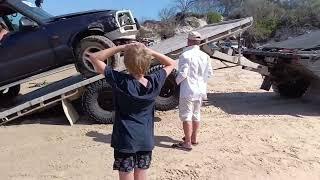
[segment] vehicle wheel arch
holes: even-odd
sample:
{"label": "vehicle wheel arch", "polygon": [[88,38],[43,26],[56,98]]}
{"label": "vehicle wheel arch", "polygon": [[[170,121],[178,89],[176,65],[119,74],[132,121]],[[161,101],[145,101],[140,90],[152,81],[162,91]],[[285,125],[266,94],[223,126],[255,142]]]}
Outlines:
{"label": "vehicle wheel arch", "polygon": [[[104,36],[98,35],[93,35],[82,38],[76,46],[74,50],[75,60],[76,69],[82,74],[86,77],[90,77],[96,75],[96,73],[92,65],[92,64],[87,62],[84,57],[86,52],[96,52],[98,51],[116,46],[111,40]],[[113,68],[118,69],[122,67],[121,59],[119,53],[118,53],[111,57],[110,61],[106,61],[108,65],[112,66]]]}
{"label": "vehicle wheel arch", "polygon": [[[156,98],[155,103],[156,110],[162,111],[166,111],[175,109],[178,105],[179,103],[180,89],[180,85],[176,84],[175,77],[176,79],[177,73],[176,69],[174,69],[166,79],[165,83],[164,84],[158,97]],[[150,70],[149,68],[148,74],[150,74],[163,68],[164,68],[164,65],[158,64],[154,64],[156,65],[151,65]]]}
{"label": "vehicle wheel arch", "polygon": [[74,50],[75,49],[80,41],[86,37],[94,35],[98,35],[103,36],[105,35],[105,31],[104,33],[103,29],[99,28],[91,28],[93,29],[88,29],[84,31],[82,31],[78,33],[74,36],[73,37],[71,41],[70,40],[71,44],[71,46]]}

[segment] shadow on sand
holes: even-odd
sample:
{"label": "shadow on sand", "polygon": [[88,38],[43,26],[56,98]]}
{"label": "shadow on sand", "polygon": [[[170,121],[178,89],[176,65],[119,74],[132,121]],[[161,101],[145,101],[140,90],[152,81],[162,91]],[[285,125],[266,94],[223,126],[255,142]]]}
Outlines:
{"label": "shadow on sand", "polygon": [[220,108],[227,113],[231,114],[240,115],[290,115],[299,117],[300,116],[319,116],[320,114],[319,108],[320,102],[319,100],[312,97],[305,97],[297,99],[290,99],[282,98],[278,96],[271,92],[254,93],[240,92],[234,92],[230,93],[212,93],[208,94],[208,100],[205,104],[205,106],[214,106]]}
{"label": "shadow on sand", "polygon": [[[227,113],[231,114],[240,115],[290,115],[298,117],[305,116],[320,116],[320,110],[319,112],[320,102],[320,98],[313,96],[306,96],[302,98],[296,99],[290,99],[282,98],[278,96],[271,92],[261,92],[257,93],[253,92],[232,92],[228,93],[208,93],[208,101],[204,102],[205,106],[214,106],[220,108]],[[42,112],[20,118],[11,122],[6,125],[8,126],[12,125],[31,124],[41,124],[60,125],[64,125],[69,126],[68,120],[66,118],[60,105],[56,106]],[[87,125],[98,124],[87,117],[81,114],[81,117],[77,124]],[[167,137],[158,137],[159,141],[161,141],[177,142]],[[155,118],[155,122],[159,122],[162,120],[159,118]],[[78,112],[82,113],[81,112],[81,109],[78,104]]]}
{"label": "shadow on sand", "polygon": [[[174,143],[179,143],[179,141],[177,141],[171,138],[172,137],[164,136],[155,136],[155,146],[165,148],[171,148],[171,145]],[[96,131],[91,131],[87,133],[86,136],[94,138],[93,139],[93,141],[105,143],[110,144],[111,142],[111,134],[106,134],[100,133]]]}

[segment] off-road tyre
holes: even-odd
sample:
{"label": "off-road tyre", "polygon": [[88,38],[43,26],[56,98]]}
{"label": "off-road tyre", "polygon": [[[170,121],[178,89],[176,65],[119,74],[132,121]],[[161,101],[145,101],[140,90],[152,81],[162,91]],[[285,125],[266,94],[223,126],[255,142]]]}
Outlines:
{"label": "off-road tyre", "polygon": [[300,79],[298,79],[298,80],[285,83],[276,84],[272,84],[273,91],[278,94],[282,97],[289,98],[299,98],[303,96],[306,92],[310,86],[310,81],[309,81],[302,78]]}
{"label": "off-road tyre", "polygon": [[114,108],[112,100],[113,100],[112,95],[112,87],[104,80],[106,79],[102,79],[87,86],[87,87],[82,97],[82,107],[84,111],[85,114],[91,119],[99,123],[106,124],[112,124],[113,122],[113,114]]}
{"label": "off-road tyre", "polygon": [[[75,64],[77,71],[84,75],[86,77],[91,77],[98,74],[94,71],[93,65],[84,59],[84,54],[87,52],[91,52],[91,53],[110,48],[115,46],[115,45],[112,41],[107,38],[103,36],[93,35],[95,36],[89,36],[82,39],[78,44],[76,48],[75,53],[76,60]],[[110,65],[114,67],[112,68],[117,68],[118,65],[119,67],[120,61],[120,57],[119,53],[118,53],[109,60],[107,61],[109,66]]]}
{"label": "off-road tyre", "polygon": [[[156,98],[155,107],[156,105],[156,110],[162,111],[166,111],[174,109],[178,106],[179,102],[179,100],[180,86],[178,85],[177,84],[175,80],[177,75],[177,71],[174,69],[170,75],[167,78],[164,85],[161,90],[160,95]],[[163,65],[153,65],[148,72],[148,74],[150,74],[163,68],[165,66]]]}
{"label": "off-road tyre", "polygon": [[0,93],[0,98],[7,99],[15,98],[15,97],[19,95],[19,94],[21,87],[20,85],[15,85],[17,86],[10,87],[8,91],[6,93],[5,90],[1,90]]}

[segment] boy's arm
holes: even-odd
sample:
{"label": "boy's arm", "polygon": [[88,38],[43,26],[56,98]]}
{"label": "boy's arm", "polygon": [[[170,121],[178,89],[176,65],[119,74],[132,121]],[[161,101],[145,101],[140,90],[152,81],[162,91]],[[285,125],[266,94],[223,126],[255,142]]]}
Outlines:
{"label": "boy's arm", "polygon": [[189,71],[189,67],[188,60],[182,56],[180,56],[179,61],[178,74],[176,79],[176,83],[179,84],[187,78]]}
{"label": "boy's arm", "polygon": [[166,74],[167,78],[175,67],[176,66],[176,62],[174,60],[167,56],[155,51],[151,49],[149,49],[149,50],[151,54],[155,59],[159,60],[160,63],[166,66],[163,68],[166,72]]}
{"label": "boy's arm", "polygon": [[95,69],[97,73],[102,74],[104,74],[105,69],[107,65],[103,62],[106,60],[110,57],[117,53],[118,53],[125,50],[126,46],[127,45],[119,45],[121,46],[117,46],[110,48],[94,53],[90,53],[86,54],[86,56],[87,60],[91,62]]}

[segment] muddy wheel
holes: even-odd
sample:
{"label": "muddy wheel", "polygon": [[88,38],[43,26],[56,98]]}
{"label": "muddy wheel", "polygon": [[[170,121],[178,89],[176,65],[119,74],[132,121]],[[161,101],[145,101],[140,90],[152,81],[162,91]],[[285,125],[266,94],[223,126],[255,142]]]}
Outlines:
{"label": "muddy wheel", "polygon": [[0,97],[3,98],[13,98],[19,95],[20,89],[21,88],[20,85],[16,85],[16,86],[11,87],[7,89],[3,90],[0,91]]}
{"label": "muddy wheel", "polygon": [[[160,94],[156,99],[156,109],[160,111],[166,111],[171,110],[177,107],[179,103],[179,93],[180,89],[178,85],[176,83],[175,79],[177,75],[177,71],[175,70],[173,70],[173,71],[168,77],[166,80],[164,85],[161,90]],[[152,67],[151,67],[148,73],[149,74],[150,74],[163,68],[165,66],[161,65],[156,65]]]}
{"label": "muddy wheel", "polygon": [[[115,44],[107,38],[103,36],[90,36],[81,40],[76,49],[75,53],[76,59],[76,64],[75,62],[76,68],[77,70],[86,77],[91,77],[95,75],[96,75],[96,73],[92,64],[88,61],[86,57],[86,53],[91,53],[98,52],[98,51],[113,47],[115,46]],[[108,65],[112,65],[115,69],[118,65],[120,60],[120,55],[116,54],[112,59],[108,60]]]}
{"label": "muddy wheel", "polygon": [[113,105],[112,90],[111,86],[104,80],[106,79],[102,79],[87,86],[87,88],[82,97],[82,106],[84,111],[89,117],[91,119],[103,124],[112,124],[113,122],[113,113],[114,109]]}
{"label": "muddy wheel", "polygon": [[283,97],[290,98],[299,98],[303,96],[306,92],[308,89],[310,85],[310,81],[307,80],[303,78],[296,80],[285,83],[273,84],[272,87],[274,91],[275,92],[281,96]]}

